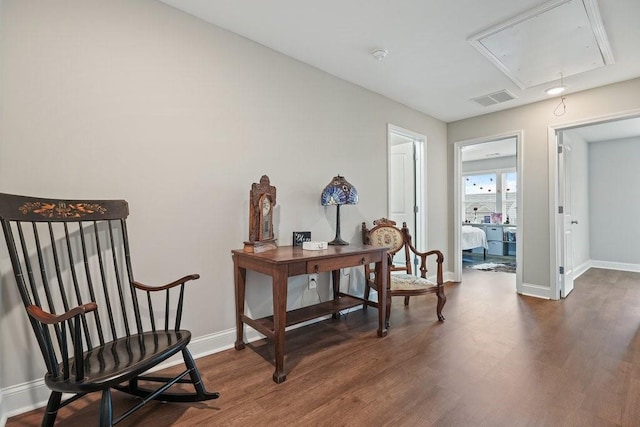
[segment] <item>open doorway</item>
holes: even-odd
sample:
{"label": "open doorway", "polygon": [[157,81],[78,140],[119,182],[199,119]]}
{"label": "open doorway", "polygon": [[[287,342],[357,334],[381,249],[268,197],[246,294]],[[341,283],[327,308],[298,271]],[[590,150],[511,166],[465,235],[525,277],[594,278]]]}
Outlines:
{"label": "open doorway", "polygon": [[388,218],[394,221],[400,226],[405,221],[413,237],[416,248],[425,247],[427,240],[427,236],[425,223],[426,219],[426,205],[423,191],[426,186],[424,165],[426,164],[425,153],[425,147],[426,139],[424,135],[389,124],[387,137],[388,145]]}
{"label": "open doorway", "polygon": [[509,134],[455,143],[454,152],[454,174],[455,178],[454,195],[454,255],[454,281],[463,281],[462,274],[466,268],[483,271],[501,271],[513,274],[514,287],[520,292],[519,285],[521,281],[521,229],[518,225],[522,222],[521,212],[518,208],[521,204],[522,197],[520,172],[521,168],[521,133],[516,132]]}
{"label": "open doorway", "polygon": [[569,296],[573,288],[573,280],[592,267],[624,271],[640,271],[640,229],[626,226],[633,223],[630,219],[640,208],[640,198],[632,188],[640,178],[637,165],[640,160],[640,111],[549,128],[550,154],[550,181],[555,187],[550,205],[552,210],[551,230],[552,234],[551,273],[552,295],[557,299]]}

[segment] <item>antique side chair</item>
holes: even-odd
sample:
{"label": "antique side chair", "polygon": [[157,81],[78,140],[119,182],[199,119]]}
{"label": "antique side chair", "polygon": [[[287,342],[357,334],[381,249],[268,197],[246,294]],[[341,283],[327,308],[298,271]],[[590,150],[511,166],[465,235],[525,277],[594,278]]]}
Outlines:
{"label": "antique side chair", "polygon": [[[185,283],[199,278],[197,274],[189,275],[163,286],[147,286],[134,280],[126,224],[128,205],[124,200],[100,201],[46,199],[5,194],[0,194],[0,218],[18,288],[46,366],[45,382],[51,393],[42,422],[43,426],[53,426],[59,409],[90,392],[101,391],[99,422],[102,427],[118,423],[151,400],[175,402],[192,402],[218,398],[219,394],[206,391],[198,370],[187,347],[192,333],[181,328]],[[182,354],[186,368],[175,377],[143,375],[178,352]],[[111,397],[112,388],[142,398],[132,407],[114,419]],[[194,392],[174,389],[178,383],[192,384]],[[71,393],[71,397],[63,401],[63,393]]]}
{"label": "antique side chair", "polygon": [[[408,306],[410,297],[430,293],[435,293],[438,299],[437,308],[437,317],[439,321],[444,321],[442,309],[446,301],[443,284],[443,254],[438,250],[433,250],[426,252],[420,252],[413,246],[411,236],[405,222],[401,229],[396,226],[396,222],[385,218],[382,218],[373,222],[374,228],[368,229],[365,222],[361,223],[363,244],[389,248],[389,271],[386,312],[386,321],[389,325],[391,301],[392,296],[404,296],[404,304]],[[371,288],[376,289],[375,272],[365,265],[365,275],[366,279],[364,299],[369,300]],[[427,280],[427,261],[429,257],[435,258],[436,266],[436,283]],[[412,274],[412,261],[415,256],[420,259],[419,268],[420,276]],[[399,253],[405,256],[399,261]]]}

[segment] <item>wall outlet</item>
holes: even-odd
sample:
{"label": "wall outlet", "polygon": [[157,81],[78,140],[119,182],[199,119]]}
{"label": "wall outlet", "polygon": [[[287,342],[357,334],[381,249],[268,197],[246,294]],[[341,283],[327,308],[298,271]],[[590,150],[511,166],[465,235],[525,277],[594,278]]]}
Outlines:
{"label": "wall outlet", "polygon": [[311,290],[316,289],[318,280],[318,274],[309,274],[308,277],[308,290]]}

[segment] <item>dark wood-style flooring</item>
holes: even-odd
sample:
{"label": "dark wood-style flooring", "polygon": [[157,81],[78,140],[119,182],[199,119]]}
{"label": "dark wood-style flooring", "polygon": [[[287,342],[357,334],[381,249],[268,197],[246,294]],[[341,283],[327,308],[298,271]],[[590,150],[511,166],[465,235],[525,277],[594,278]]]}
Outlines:
{"label": "dark wood-style flooring", "polygon": [[[198,404],[173,404],[151,403],[121,424],[131,426],[350,426],[640,426],[640,274],[592,269],[577,280],[574,292],[564,301],[547,301],[515,294],[514,274],[467,270],[461,284],[447,284],[446,322],[436,322],[434,295],[413,298],[407,310],[400,299],[394,300],[389,335],[383,339],[376,336],[376,310],[356,311],[338,320],[329,320],[287,333],[286,382],[278,385],[273,382],[272,346],[262,340],[241,351],[229,350],[197,360],[208,389],[222,392],[220,399]],[[58,425],[71,426],[97,425],[98,395],[77,401],[58,415]],[[6,426],[35,426],[40,424],[42,409],[11,418]],[[133,399],[115,392],[116,415]]]}

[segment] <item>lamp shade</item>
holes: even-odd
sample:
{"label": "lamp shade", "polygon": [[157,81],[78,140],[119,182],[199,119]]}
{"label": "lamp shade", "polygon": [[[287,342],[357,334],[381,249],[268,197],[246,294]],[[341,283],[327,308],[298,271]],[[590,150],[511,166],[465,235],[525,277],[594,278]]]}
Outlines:
{"label": "lamp shade", "polygon": [[357,191],[344,177],[337,175],[324,189],[321,195],[321,204],[324,206],[336,205],[337,209],[336,216],[336,235],[333,241],[327,243],[330,245],[348,245],[349,243],[340,238],[340,206],[346,204],[357,204],[358,200],[358,195]]}
{"label": "lamp shade", "polygon": [[331,181],[324,189],[321,195],[321,205],[326,206],[333,205],[354,204],[358,204],[358,194],[356,188],[351,185],[343,176],[338,175],[331,180]]}

